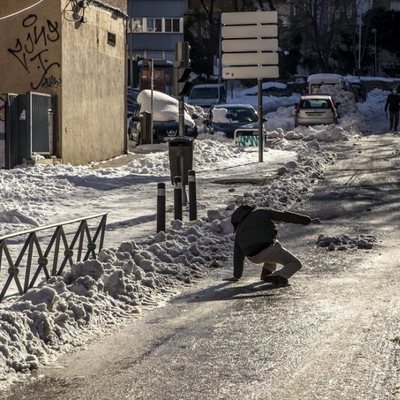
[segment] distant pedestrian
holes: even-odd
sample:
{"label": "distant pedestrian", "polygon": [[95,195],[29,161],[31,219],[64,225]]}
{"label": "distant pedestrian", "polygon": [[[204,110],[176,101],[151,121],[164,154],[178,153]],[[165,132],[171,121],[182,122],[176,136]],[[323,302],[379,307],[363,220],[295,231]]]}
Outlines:
{"label": "distant pedestrian", "polygon": [[389,130],[392,131],[397,131],[398,126],[399,122],[400,98],[399,93],[398,95],[397,89],[393,89],[391,94],[388,95],[385,106],[385,112],[387,116],[387,112],[389,109],[389,119],[390,125]]}
{"label": "distant pedestrian", "polygon": [[[311,218],[308,216],[290,212],[281,212],[276,210],[265,208],[258,208],[247,205],[240,205],[233,213],[231,217],[231,221],[235,230],[234,257],[234,270],[233,277],[224,280],[237,281],[242,277],[244,261],[246,256],[251,262],[258,264],[264,263],[261,275],[261,280],[272,283],[278,286],[284,286],[288,284],[288,279],[299,270],[302,266],[301,262],[292,254],[282,246],[280,242],[276,239],[277,231],[273,221],[301,224],[306,225],[311,224],[320,224],[319,218]],[[280,264],[284,266],[280,270],[276,271],[276,264]]]}

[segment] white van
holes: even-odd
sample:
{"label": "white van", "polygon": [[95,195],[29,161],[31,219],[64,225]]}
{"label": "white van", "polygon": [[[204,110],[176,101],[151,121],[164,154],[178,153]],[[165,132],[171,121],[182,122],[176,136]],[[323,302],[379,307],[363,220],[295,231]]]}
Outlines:
{"label": "white van", "polygon": [[207,112],[211,109],[214,105],[226,102],[226,93],[225,88],[223,84],[199,84],[193,86],[188,97],[187,102],[188,104],[200,106]]}
{"label": "white van", "polygon": [[345,84],[343,75],[328,73],[319,73],[317,74],[313,74],[308,76],[307,81],[307,88],[306,93],[311,94],[315,93],[315,90],[320,88],[323,85],[333,85],[331,86],[337,85],[343,89]]}

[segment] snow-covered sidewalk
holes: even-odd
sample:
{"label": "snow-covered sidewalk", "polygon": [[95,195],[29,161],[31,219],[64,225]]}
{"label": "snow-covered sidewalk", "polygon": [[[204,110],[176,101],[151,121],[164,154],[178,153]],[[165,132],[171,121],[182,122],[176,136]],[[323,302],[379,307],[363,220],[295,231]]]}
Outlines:
{"label": "snow-covered sidewalk", "polygon": [[[9,298],[0,305],[0,390],[30,371],[55,360],[61,354],[86,342],[89,338],[103,334],[111,326],[140,313],[144,308],[160,304],[182,288],[205,276],[210,268],[217,268],[230,262],[233,239],[233,231],[229,218],[233,208],[241,202],[284,209],[298,209],[311,193],[326,164],[334,162],[335,155],[323,152],[319,143],[323,141],[352,140],[357,133],[361,114],[347,115],[340,126],[291,129],[288,109],[278,110],[269,121],[281,121],[280,126],[269,130],[268,148],[265,153],[265,163],[257,163],[257,149],[238,149],[224,139],[201,137],[196,141],[194,152],[194,167],[199,180],[199,219],[191,222],[171,221],[166,232],[155,233],[137,226],[123,229],[125,221],[139,215],[155,213],[155,192],[156,182],[170,181],[167,151],[150,154],[119,168],[106,168],[87,166],[74,167],[69,165],[24,167],[0,172],[1,193],[0,230],[3,234],[111,209],[109,222],[113,224],[112,244],[102,250],[98,259],[78,264],[61,276],[52,278],[21,297]],[[200,183],[220,177],[245,176],[271,174],[274,178],[256,186],[219,187],[208,184],[202,189]],[[0,282],[4,280],[7,271],[1,269]],[[126,200],[137,198],[135,205]]]}

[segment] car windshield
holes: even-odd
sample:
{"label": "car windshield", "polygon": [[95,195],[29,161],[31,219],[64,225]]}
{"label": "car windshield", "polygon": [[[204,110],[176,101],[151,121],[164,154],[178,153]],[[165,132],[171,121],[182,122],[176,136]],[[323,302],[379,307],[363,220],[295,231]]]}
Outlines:
{"label": "car windshield", "polygon": [[258,121],[258,117],[256,113],[253,109],[244,107],[231,108],[231,107],[227,109],[226,117],[231,121],[234,122],[256,122]]}
{"label": "car windshield", "polygon": [[330,101],[327,99],[308,99],[306,100],[302,100],[301,107],[302,108],[308,109],[321,108],[330,108]]}
{"label": "car windshield", "polygon": [[212,99],[219,98],[218,92],[218,88],[217,87],[213,88],[207,87],[205,88],[193,88],[191,92],[190,97],[192,99]]}

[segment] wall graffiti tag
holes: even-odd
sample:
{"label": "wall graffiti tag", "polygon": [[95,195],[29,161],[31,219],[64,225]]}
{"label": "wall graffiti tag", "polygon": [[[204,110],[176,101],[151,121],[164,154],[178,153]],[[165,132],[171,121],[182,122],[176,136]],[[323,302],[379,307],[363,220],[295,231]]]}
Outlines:
{"label": "wall graffiti tag", "polygon": [[59,26],[57,22],[48,20],[42,24],[38,23],[38,17],[34,14],[30,14],[22,20],[22,32],[21,36],[17,38],[14,48],[8,48],[8,52],[15,57],[29,75],[35,76],[35,78],[31,83],[31,87],[34,91],[40,87],[61,87],[61,78],[56,76],[60,74],[60,63],[56,61],[51,61],[52,55],[50,50],[51,44],[60,40]]}

